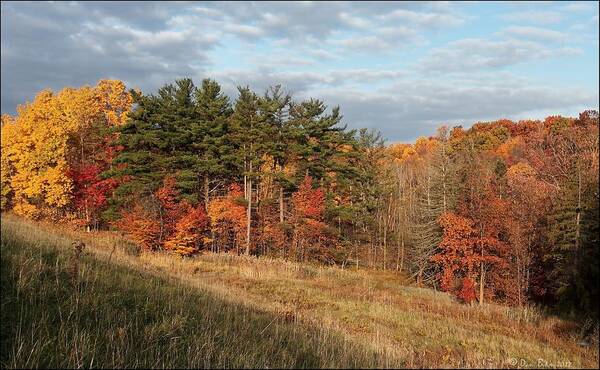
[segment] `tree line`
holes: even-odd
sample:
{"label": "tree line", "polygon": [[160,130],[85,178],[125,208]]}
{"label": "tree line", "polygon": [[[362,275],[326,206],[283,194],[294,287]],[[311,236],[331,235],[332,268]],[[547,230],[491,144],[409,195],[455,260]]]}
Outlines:
{"label": "tree line", "polygon": [[238,97],[232,102],[216,81],[206,79],[197,87],[190,78],[165,85],[152,95],[126,89],[121,81],[103,80],[93,87],[66,88],[56,93],[44,89],[32,102],[18,107],[16,116],[2,116],[2,208],[27,217],[59,221],[88,230],[117,229],[147,251],[167,250],[186,257],[204,251],[265,255],[287,259],[403,271],[419,283],[450,292],[466,302],[492,301],[515,305],[537,302],[575,312],[597,316],[598,240],[598,111],[585,111],[576,118],[553,116],[540,120],[478,122],[469,128],[441,126],[435,136],[418,138],[415,143],[385,144],[380,132],[365,129],[349,130],[343,124],[339,107],[329,108],[317,98],[298,101],[278,85],[258,94],[247,87],[238,87]]}

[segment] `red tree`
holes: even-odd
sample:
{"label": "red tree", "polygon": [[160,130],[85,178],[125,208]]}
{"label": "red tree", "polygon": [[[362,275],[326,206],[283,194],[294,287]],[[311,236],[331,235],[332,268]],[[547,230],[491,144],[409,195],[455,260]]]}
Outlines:
{"label": "red tree", "polygon": [[130,211],[126,211],[122,213],[122,218],[116,222],[116,226],[123,231],[137,244],[146,250],[154,250],[158,248],[160,244],[161,229],[159,223],[146,212],[142,206],[138,204]]}
{"label": "red tree", "polygon": [[321,220],[325,209],[324,203],[325,197],[323,190],[321,188],[315,189],[312,188],[312,179],[310,176],[306,176],[300,185],[298,191],[292,195],[292,201],[294,208],[297,217],[306,218],[310,218],[316,220]]}
{"label": "red tree", "polygon": [[463,302],[471,304],[476,298],[475,282],[472,278],[466,277],[462,279],[461,289],[458,293],[458,296]]}
{"label": "red tree", "polygon": [[298,191],[292,194],[293,214],[291,219],[294,227],[294,237],[292,243],[295,248],[298,259],[303,260],[308,256],[327,262],[332,262],[332,256],[331,252],[327,247],[333,244],[334,240],[326,225],[323,221],[323,217],[325,209],[325,196],[324,191],[320,188],[312,189],[312,177],[306,176],[300,185]]}
{"label": "red tree", "polygon": [[118,182],[114,179],[102,179],[98,176],[102,171],[98,165],[92,164],[88,164],[75,169],[70,169],[69,176],[73,182],[73,203],[77,211],[83,215],[83,220],[88,231],[90,231],[91,226],[98,223],[100,212],[106,204],[107,198],[111,191],[115,189]]}
{"label": "red tree", "polygon": [[447,212],[442,214],[438,221],[443,230],[442,240],[438,246],[439,252],[430,259],[441,266],[442,270],[439,276],[440,284],[443,291],[456,292],[457,286],[457,275],[467,278],[472,278],[475,274],[474,270],[479,262],[479,257],[475,252],[476,235],[473,226],[473,221],[467,218],[463,217],[451,212]]}
{"label": "red tree", "polygon": [[171,250],[178,254],[185,256],[195,253],[199,250],[203,241],[203,235],[208,226],[208,218],[203,207],[193,207],[183,200],[179,205],[183,210],[183,216],[176,222],[174,235],[167,240],[164,245],[166,250]]}
{"label": "red tree", "polygon": [[[451,212],[446,212],[439,218],[439,223],[443,230],[442,240],[439,245],[438,253],[432,256],[431,260],[441,266],[442,270],[438,277],[442,290],[451,292],[467,302],[470,297],[477,278],[482,294],[484,287],[480,284],[485,284],[486,273],[488,273],[487,285],[488,295],[493,295],[498,289],[503,291],[507,288],[502,280],[506,278],[508,246],[497,237],[489,234],[482,234],[475,222],[471,219]],[[466,284],[465,279],[469,280]]]}

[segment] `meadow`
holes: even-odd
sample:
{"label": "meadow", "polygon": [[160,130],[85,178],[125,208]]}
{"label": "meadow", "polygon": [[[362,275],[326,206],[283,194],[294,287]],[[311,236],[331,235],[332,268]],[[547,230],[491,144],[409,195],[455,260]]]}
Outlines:
{"label": "meadow", "polygon": [[[471,306],[459,303],[452,295],[413,286],[407,277],[395,272],[301,264],[273,258],[206,253],[193,258],[183,258],[167,253],[144,253],[117,233],[105,231],[89,233],[77,232],[48,223],[30,221],[10,214],[3,214],[1,247],[2,275],[0,366],[4,368],[53,367],[163,368],[184,367],[284,368],[465,367],[475,368],[574,367],[598,368],[597,332],[593,344],[580,346],[580,328],[576,323],[549,315],[533,307],[518,308],[489,304]],[[73,246],[78,240],[86,244],[81,254]]]}

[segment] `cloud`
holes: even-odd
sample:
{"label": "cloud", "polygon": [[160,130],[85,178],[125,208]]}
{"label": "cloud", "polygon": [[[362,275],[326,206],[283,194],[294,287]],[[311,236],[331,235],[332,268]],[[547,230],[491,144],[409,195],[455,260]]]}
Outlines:
{"label": "cloud", "polygon": [[442,124],[469,126],[477,121],[503,118],[518,119],[523,117],[536,118],[543,118],[539,111],[561,111],[573,115],[580,111],[597,105],[598,93],[576,88],[556,90],[517,79],[513,79],[503,74],[494,76],[492,80],[505,79],[501,84],[490,84],[490,75],[483,75],[478,79],[461,79],[442,81],[422,79],[403,79],[392,85],[374,92],[369,92],[353,89],[315,89],[310,95],[323,99],[330,104],[340,105],[346,123],[352,128],[371,127],[381,130],[390,141],[411,141],[421,135],[430,135],[435,132],[435,128]]}
{"label": "cloud", "polygon": [[254,70],[234,69],[224,69],[211,71],[202,76],[216,80],[223,86],[223,90],[231,97],[237,97],[237,86],[248,86],[261,95],[269,86],[271,86],[279,84],[294,95],[300,96],[316,86],[333,82],[332,78],[316,72],[280,72],[268,67],[262,67]]}
{"label": "cloud", "polygon": [[[597,15],[582,16],[574,6],[565,15],[526,11],[504,16],[513,20],[526,19],[527,25],[508,24],[487,36],[470,21],[480,16],[473,7],[457,2],[184,2],[175,4],[158,2],[59,2],[53,3],[1,2],[1,34],[2,112],[14,113],[16,105],[31,99],[40,89],[93,84],[100,78],[117,78],[145,92],[151,92],[177,78],[191,77],[198,83],[206,77],[217,79],[232,98],[237,97],[236,86],[247,84],[260,94],[270,85],[280,84],[299,99],[313,97],[323,99],[329,106],[340,104],[347,123],[352,127],[377,127],[391,140],[409,140],[418,135],[431,134],[439,123],[450,121],[469,124],[479,119],[489,119],[544,110],[569,111],[597,106],[598,88],[577,82],[568,87],[558,86],[560,79],[536,83],[508,73],[513,65],[567,55],[574,56],[597,47]],[[556,30],[532,25],[545,16],[552,22],[576,16],[583,21]],[[595,76],[596,62],[589,71],[565,68],[565,79],[579,72]],[[446,42],[467,32],[474,37]],[[571,58],[585,66],[584,59]],[[562,37],[576,33],[579,38]]]}
{"label": "cloud", "polygon": [[[446,28],[458,26],[464,23],[465,17],[457,13],[449,6],[439,6],[434,3],[386,2],[369,2],[368,4],[335,2],[270,2],[258,3],[221,3],[228,22],[239,24],[251,24],[253,32],[247,36],[258,38],[263,37],[309,42],[315,46],[334,37],[333,44],[355,50],[366,46],[375,50],[400,45],[408,41],[415,42],[422,41],[416,35]],[[335,38],[335,34],[343,32],[361,32],[361,37],[343,38]]]}
{"label": "cloud", "polygon": [[558,42],[567,40],[567,36],[565,33],[549,29],[536,27],[526,26],[511,26],[504,29],[501,33],[511,36],[516,36],[524,38],[533,39],[544,41]]}
{"label": "cloud", "polygon": [[351,49],[367,52],[371,50],[385,50],[391,47],[390,43],[376,36],[365,36],[363,37],[356,37],[332,41],[332,44],[341,46],[346,48]]}
{"label": "cloud", "polygon": [[227,24],[224,29],[235,34],[246,37],[255,38],[260,37],[264,35],[264,30],[258,27],[249,25]]}
{"label": "cloud", "polygon": [[364,18],[362,18],[358,16],[354,16],[345,12],[341,12],[339,15],[341,21],[349,26],[353,28],[360,29],[366,29],[370,27],[371,27],[372,23],[368,20]]}
{"label": "cloud", "polygon": [[573,2],[575,3],[570,3],[563,6],[562,7],[561,9],[565,11],[572,12],[591,12],[595,10],[593,3],[583,2]]}
{"label": "cloud", "polygon": [[560,12],[556,11],[528,10],[530,11],[522,11],[509,13],[501,15],[502,19],[510,21],[528,22],[539,24],[555,24],[560,22],[565,18]]}
{"label": "cloud", "polygon": [[341,58],[341,56],[340,55],[328,50],[322,49],[310,49],[306,51],[306,53],[313,56],[318,59],[322,61],[331,60],[336,60]]}
{"label": "cloud", "polygon": [[[259,93],[263,93],[269,85],[280,84],[299,101],[310,97],[323,100],[330,107],[339,105],[344,116],[343,122],[351,128],[370,127],[380,130],[391,141],[410,141],[421,135],[431,135],[440,124],[469,126],[477,121],[503,118],[516,119],[525,117],[534,118],[545,118],[540,112],[563,112],[574,115],[583,110],[597,106],[598,92],[588,89],[572,87],[556,89],[504,72],[492,72],[472,74],[468,76],[445,78],[417,77],[406,71],[363,70],[359,69],[323,71],[319,73],[295,72],[284,73],[263,69],[250,70],[229,70],[209,74],[222,83],[226,92],[234,99],[237,95],[235,85],[248,85]],[[366,90],[364,84],[377,87]]]}
{"label": "cloud", "polygon": [[[89,7],[76,3],[60,3],[56,4],[38,3],[2,3],[2,112],[14,111],[16,105],[32,99],[35,93],[44,88],[59,89],[65,86],[79,86],[93,83],[102,78],[118,78],[143,89],[152,89],[173,78],[198,73],[198,67],[192,67],[191,62],[205,66],[210,64],[208,52],[219,43],[216,35],[195,32],[191,29],[157,29],[149,20],[159,20],[166,26],[168,17],[157,7],[143,3],[139,6],[149,12],[145,19],[143,12],[125,7],[116,11],[113,5],[103,4]],[[128,14],[133,21],[123,21]]]}
{"label": "cloud", "polygon": [[556,49],[550,48],[540,43],[515,39],[511,39],[495,41],[486,39],[470,38],[451,42],[444,46],[432,50],[421,62],[420,68],[425,70],[450,72],[455,71],[467,72],[481,69],[500,68],[529,61],[567,55],[575,55],[581,53],[581,49],[565,47]]}
{"label": "cloud", "polygon": [[399,71],[376,69],[348,69],[346,70],[339,70],[329,71],[328,74],[332,78],[334,83],[339,84],[350,81],[365,83],[375,82],[383,80],[391,81],[408,76],[408,72],[403,71]]}
{"label": "cloud", "polygon": [[377,84],[383,82],[387,83],[408,77],[408,72],[374,69],[342,69],[324,70],[317,72],[300,71],[296,72],[282,72],[270,67],[262,67],[250,70],[240,69],[215,70],[207,72],[207,77],[214,78],[224,85],[226,90],[235,94],[235,87],[248,85],[257,91],[262,91],[272,85],[280,84],[300,97],[306,97],[313,90],[334,86],[345,87],[351,85]]}
{"label": "cloud", "polygon": [[313,60],[308,58],[296,57],[285,55],[275,55],[277,56],[272,56],[265,60],[263,56],[253,57],[252,60],[253,64],[260,65],[264,67],[277,68],[289,68],[311,66],[317,63]]}
{"label": "cloud", "polygon": [[451,27],[460,25],[464,23],[464,18],[460,15],[431,12],[419,12],[402,9],[398,9],[384,15],[378,17],[385,21],[396,21],[424,27]]}
{"label": "cloud", "polygon": [[284,2],[252,3],[230,2],[180,3],[176,5],[157,2],[94,2],[16,3],[2,2],[2,111],[14,111],[16,104],[32,98],[35,92],[46,87],[57,89],[67,85],[93,84],[98,78],[109,77],[120,78],[144,89],[153,89],[175,77],[201,74],[213,64],[212,52],[218,47],[227,48],[223,43],[235,38],[246,40],[251,45],[260,42],[270,42],[287,54],[264,64],[271,67],[310,66],[315,61],[333,61],[346,59],[349,53],[359,54],[374,50],[382,51],[406,44],[423,41],[422,33],[458,24],[459,15],[452,15],[453,8],[432,3],[404,3],[374,2],[369,4],[333,2]]}

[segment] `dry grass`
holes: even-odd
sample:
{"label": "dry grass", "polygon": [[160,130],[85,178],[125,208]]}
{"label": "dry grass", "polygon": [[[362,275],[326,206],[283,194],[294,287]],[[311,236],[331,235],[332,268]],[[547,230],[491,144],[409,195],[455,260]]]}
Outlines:
{"label": "dry grass", "polygon": [[[106,232],[83,234],[49,225],[32,224],[10,215],[3,215],[3,261],[5,257],[5,231],[12,230],[14,238],[25,244],[39,246],[41,238],[46,245],[68,245],[74,239],[81,239],[88,245],[86,258],[104,269],[107,273],[117,268],[130,274],[142,274],[150,279],[162,279],[176,286],[166,291],[183,290],[186,295],[200,294],[214,304],[232,309],[245,310],[268,317],[268,331],[275,325],[302,329],[304,347],[320,343],[311,355],[319,360],[306,361],[297,353],[295,361],[283,362],[274,353],[270,361],[250,352],[244,355],[262,360],[245,362],[231,354],[228,362],[212,362],[210,366],[282,366],[289,367],[310,366],[333,367],[356,366],[381,367],[598,367],[598,351],[596,346],[582,347],[578,345],[576,325],[553,317],[546,317],[537,310],[509,308],[495,305],[469,306],[459,304],[446,294],[409,286],[402,275],[387,272],[304,265],[276,259],[210,254],[191,259],[183,259],[167,254],[136,254],[128,244],[114,233]],[[252,350],[273,351],[263,333],[253,339]],[[238,330],[260,333],[264,327],[232,326],[231,334]],[[180,317],[163,325],[184,325],[188,317]],[[212,351],[228,351],[232,348],[212,348]],[[126,366],[139,367],[139,363],[128,362]],[[16,279],[18,286],[24,280],[33,277]],[[159,365],[169,363],[160,358]]]}

